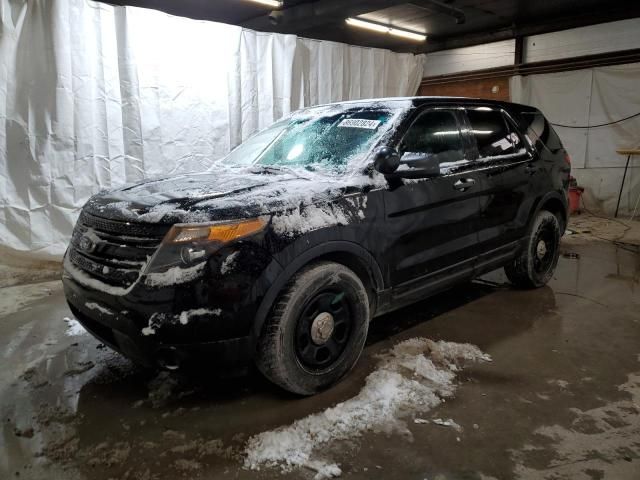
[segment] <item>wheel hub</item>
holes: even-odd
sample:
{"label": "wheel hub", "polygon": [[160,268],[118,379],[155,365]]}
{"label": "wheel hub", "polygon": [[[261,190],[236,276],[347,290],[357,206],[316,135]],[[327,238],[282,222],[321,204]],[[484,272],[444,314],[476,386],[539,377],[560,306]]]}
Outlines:
{"label": "wheel hub", "polygon": [[536,256],[541,260],[543,259],[547,252],[547,246],[545,241],[544,240],[540,240],[537,244],[536,249]]}
{"label": "wheel hub", "polygon": [[315,317],[311,326],[311,338],[314,344],[319,345],[325,344],[331,337],[333,333],[335,324],[333,315],[327,312],[322,312]]}

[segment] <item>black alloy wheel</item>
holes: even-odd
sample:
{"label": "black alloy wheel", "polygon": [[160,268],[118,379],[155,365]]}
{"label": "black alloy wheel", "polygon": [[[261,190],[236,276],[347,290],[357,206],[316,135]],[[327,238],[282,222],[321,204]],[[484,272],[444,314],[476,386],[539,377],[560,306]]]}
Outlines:
{"label": "black alloy wheel", "polygon": [[263,328],[256,351],[256,365],[267,378],[291,392],[303,395],[312,395],[334,384],[354,366],[364,347],[370,318],[369,296],[359,276],[344,265],[321,260],[304,268],[294,275],[282,292]]}
{"label": "black alloy wheel", "polygon": [[552,278],[559,256],[561,230],[559,218],[551,212],[542,209],[537,215],[532,222],[522,251],[509,265],[505,266],[505,272],[511,283],[520,288],[536,288],[544,286]]}
{"label": "black alloy wheel", "polygon": [[349,304],[344,293],[335,289],[330,289],[319,293],[309,301],[300,318],[296,330],[295,343],[296,355],[303,366],[313,371],[321,371],[329,365],[333,364],[342,354],[346,348],[351,330],[351,313]]}

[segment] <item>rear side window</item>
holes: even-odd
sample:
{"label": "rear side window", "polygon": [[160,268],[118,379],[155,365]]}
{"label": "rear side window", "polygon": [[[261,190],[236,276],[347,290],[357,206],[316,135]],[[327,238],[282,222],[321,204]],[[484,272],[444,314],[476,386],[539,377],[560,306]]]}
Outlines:
{"label": "rear side window", "polygon": [[416,153],[436,155],[441,163],[459,160],[464,157],[464,149],[458,124],[453,112],[445,110],[433,110],[423,114],[414,122],[405,135],[400,146],[400,153]]}
{"label": "rear side window", "polygon": [[518,121],[522,130],[529,139],[535,144],[541,143],[547,147],[550,151],[554,153],[563,148],[561,141],[557,134],[541,112],[523,112],[518,117]]}
{"label": "rear side window", "polygon": [[471,132],[476,141],[477,146],[480,158],[494,157],[504,155],[513,154],[515,151],[511,136],[511,132],[500,111],[493,110],[481,107],[482,108],[466,110],[471,128]]}

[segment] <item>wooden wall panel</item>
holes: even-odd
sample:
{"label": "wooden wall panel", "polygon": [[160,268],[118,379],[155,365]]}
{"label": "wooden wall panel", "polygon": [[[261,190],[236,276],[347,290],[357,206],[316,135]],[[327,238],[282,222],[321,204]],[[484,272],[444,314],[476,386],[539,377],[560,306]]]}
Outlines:
{"label": "wooden wall panel", "polygon": [[[438,83],[434,84],[422,83],[418,91],[418,95],[433,96],[456,96],[489,99],[506,101],[510,101],[509,81],[509,77],[499,77],[479,80],[468,80],[454,81],[446,83]],[[494,87],[498,88],[496,92],[493,91]]]}

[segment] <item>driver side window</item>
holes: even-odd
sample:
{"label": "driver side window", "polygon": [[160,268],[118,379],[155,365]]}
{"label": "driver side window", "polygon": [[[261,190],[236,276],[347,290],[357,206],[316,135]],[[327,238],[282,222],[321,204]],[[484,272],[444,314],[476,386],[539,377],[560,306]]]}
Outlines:
{"label": "driver side window", "polygon": [[[456,118],[453,112],[445,110],[432,110],[424,113],[414,122],[405,135],[399,147],[399,152],[404,159],[420,157],[419,163],[427,162],[431,164],[436,163],[442,168],[463,160],[464,156],[464,149],[461,135]],[[413,167],[414,162],[406,161],[408,166]]]}

